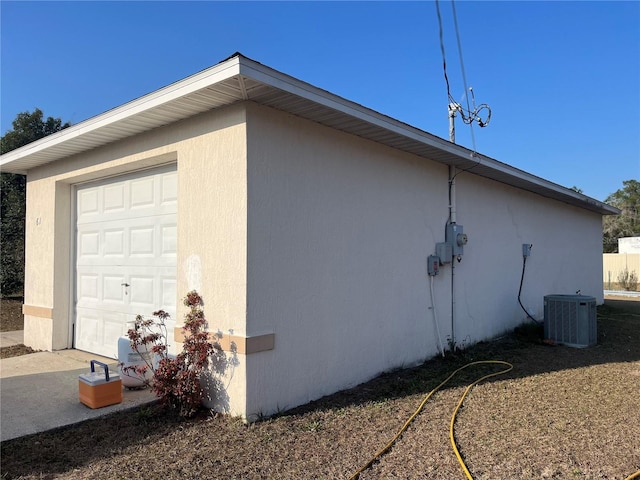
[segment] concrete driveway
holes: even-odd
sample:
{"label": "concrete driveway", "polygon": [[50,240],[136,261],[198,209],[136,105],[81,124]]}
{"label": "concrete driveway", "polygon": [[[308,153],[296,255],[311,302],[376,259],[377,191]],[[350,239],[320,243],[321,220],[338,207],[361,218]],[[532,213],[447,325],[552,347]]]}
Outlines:
{"label": "concrete driveway", "polygon": [[[64,426],[107,415],[113,412],[129,409],[155,401],[155,396],[147,390],[124,390],[122,403],[97,409],[92,409],[79,402],[78,375],[90,372],[90,361],[94,359],[109,364],[110,371],[117,372],[117,361],[76,350],[64,350],[55,352],[41,352],[0,360],[0,440],[3,441]],[[7,333],[17,337],[20,333],[12,332],[2,332],[2,346],[7,346],[12,341],[7,338]]]}

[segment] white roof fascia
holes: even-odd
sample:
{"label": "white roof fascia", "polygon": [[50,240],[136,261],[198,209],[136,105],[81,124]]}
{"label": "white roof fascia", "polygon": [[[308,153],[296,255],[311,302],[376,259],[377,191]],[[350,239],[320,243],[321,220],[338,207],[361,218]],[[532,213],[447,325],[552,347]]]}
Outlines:
{"label": "white roof fascia", "polygon": [[241,74],[284,91],[346,114],[395,133],[429,145],[465,160],[477,162],[495,171],[528,183],[533,183],[544,189],[552,190],[563,196],[571,196],[578,201],[587,203],[595,208],[607,210],[608,214],[620,214],[618,209],[567,188],[533,175],[504,163],[477,153],[407,124],[362,106],[290,76],[271,69],[266,69],[263,65],[246,58],[242,58],[248,62],[241,64],[240,70]]}
{"label": "white roof fascia", "polygon": [[425,132],[393,118],[382,114],[290,76],[271,69],[265,70],[264,66],[249,59],[243,58],[248,62],[241,65],[240,74],[313,102],[344,113],[350,116],[375,125],[398,134],[409,137],[453,154],[457,154],[460,147],[429,133]]}
{"label": "white roof fascia", "polygon": [[[450,165],[474,165],[463,169],[499,181],[501,177],[505,183],[603,214],[618,214],[619,210],[606,204],[506,164],[477,153],[407,124],[263,65],[238,53],[218,64],[165,87],[49,136],[10,152],[0,157],[0,170],[26,174],[26,169],[57,160],[48,158],[38,160],[37,155],[57,146],[63,146],[68,142],[71,147],[75,140],[80,141],[84,135],[100,135],[99,130],[136,117],[157,107],[168,105],[190,94],[233,78],[238,79],[241,96],[238,100],[252,99],[246,88],[245,78],[277,91],[288,94],[338,113],[348,119],[355,119],[363,125],[373,126],[412,142],[414,147],[424,146],[438,151],[439,162]],[[18,167],[30,163],[21,161],[33,156],[30,166]],[[362,136],[376,142],[376,134]],[[115,141],[105,137],[102,145]],[[86,148],[88,150],[97,147],[93,145]]]}
{"label": "white roof fascia", "polygon": [[1,156],[0,167],[21,158],[74,139],[101,128],[131,117],[201,89],[237,75],[239,70],[239,57],[234,57],[229,60],[148,94],[108,111],[12,151]]}

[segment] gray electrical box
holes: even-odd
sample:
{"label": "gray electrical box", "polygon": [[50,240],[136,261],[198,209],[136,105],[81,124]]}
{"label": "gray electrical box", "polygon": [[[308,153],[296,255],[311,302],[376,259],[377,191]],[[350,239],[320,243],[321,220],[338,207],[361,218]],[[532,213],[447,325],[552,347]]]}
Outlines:
{"label": "gray electrical box", "polygon": [[532,244],[522,244],[523,257],[528,257],[532,254],[531,253]]}
{"label": "gray electrical box", "polygon": [[434,276],[438,274],[439,272],[440,261],[439,257],[434,255],[430,255],[428,258],[428,275],[430,276]]}
{"label": "gray electrical box", "polygon": [[451,244],[453,252],[453,256],[463,255],[463,248],[467,243],[468,239],[466,234],[464,234],[462,226],[454,223],[450,223],[446,225],[445,238],[445,242]]}
{"label": "gray electrical box", "polygon": [[452,245],[448,243],[436,243],[436,254],[439,258],[442,265],[451,263],[453,255]]}

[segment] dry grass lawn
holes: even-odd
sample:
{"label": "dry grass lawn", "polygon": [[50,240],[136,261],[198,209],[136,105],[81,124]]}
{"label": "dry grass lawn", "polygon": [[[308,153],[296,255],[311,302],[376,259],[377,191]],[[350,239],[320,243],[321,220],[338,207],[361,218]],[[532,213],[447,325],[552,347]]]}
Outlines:
{"label": "dry grass lawn", "polygon": [[[24,326],[24,321],[22,313],[22,308],[23,300],[22,296],[11,296],[9,297],[3,297],[0,303],[0,332],[6,332],[10,331],[23,330]],[[24,345],[13,345],[6,347],[0,347],[0,359],[23,355],[36,352],[34,350]]]}
{"label": "dry grass lawn", "polygon": [[13,357],[24,355],[37,352],[30,347],[20,344],[18,345],[13,345],[5,347],[0,347],[0,359],[8,358]]}
{"label": "dry grass lawn", "polygon": [[0,332],[23,330],[24,326],[24,322],[22,312],[23,297],[19,296],[12,296],[8,297],[2,297],[0,304]]}
{"label": "dry grass lawn", "polygon": [[[248,426],[237,418],[204,414],[192,420],[181,420],[150,407],[113,415],[70,427],[1,443],[1,478],[56,479],[164,478],[169,479],[347,479],[394,435],[427,393],[456,368],[474,360],[495,359],[512,362],[514,371],[476,386],[468,396],[455,424],[456,440],[474,479],[624,479],[640,469],[640,303],[610,302],[599,309],[598,346],[582,349],[544,345],[534,329],[524,329],[493,342],[480,344],[445,359],[434,359],[417,368],[388,373],[356,388],[333,395]],[[502,368],[481,366],[467,369],[433,397],[391,450],[361,475],[360,479],[465,479],[463,472],[454,455],[448,437],[450,416],[465,387],[482,374]]]}

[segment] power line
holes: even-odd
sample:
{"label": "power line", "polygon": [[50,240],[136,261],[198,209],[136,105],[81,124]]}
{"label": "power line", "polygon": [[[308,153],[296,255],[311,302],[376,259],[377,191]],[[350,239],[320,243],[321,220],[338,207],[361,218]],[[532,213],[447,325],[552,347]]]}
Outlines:
{"label": "power line", "polygon": [[[451,96],[450,85],[447,70],[442,17],[440,11],[439,0],[435,0],[437,17],[438,17],[440,46],[443,62],[443,69],[446,85],[449,104],[449,108],[453,110],[452,115],[459,114],[464,123],[470,125],[474,156],[477,151],[473,127],[473,123],[476,122],[482,127],[487,126],[491,117],[491,108],[486,104],[476,105],[473,89],[467,87],[467,83],[458,24],[454,0],[451,1],[452,5],[454,25],[456,36],[463,83],[465,89],[466,109]],[[473,111],[469,102],[469,92],[471,94],[473,105]],[[486,119],[482,120],[481,113],[486,110]]]}

